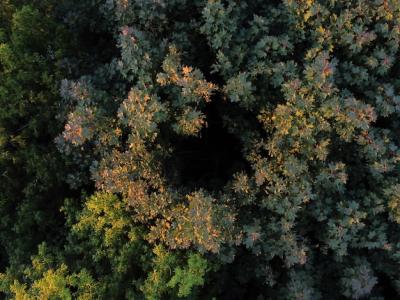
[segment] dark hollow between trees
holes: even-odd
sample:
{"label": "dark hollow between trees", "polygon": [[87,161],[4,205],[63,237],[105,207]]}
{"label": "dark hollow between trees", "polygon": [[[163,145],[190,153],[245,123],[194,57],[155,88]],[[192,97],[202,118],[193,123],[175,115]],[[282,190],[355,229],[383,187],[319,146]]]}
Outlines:
{"label": "dark hollow between trees", "polygon": [[168,176],[173,183],[184,188],[193,189],[203,188],[207,190],[217,190],[222,188],[232,177],[234,173],[248,168],[247,164],[243,157],[241,150],[241,141],[224,128],[220,113],[225,105],[217,100],[212,102],[207,105],[204,111],[207,117],[207,126],[202,129],[198,137],[188,137],[174,136],[172,143],[174,150],[172,156],[167,162],[166,168]]}

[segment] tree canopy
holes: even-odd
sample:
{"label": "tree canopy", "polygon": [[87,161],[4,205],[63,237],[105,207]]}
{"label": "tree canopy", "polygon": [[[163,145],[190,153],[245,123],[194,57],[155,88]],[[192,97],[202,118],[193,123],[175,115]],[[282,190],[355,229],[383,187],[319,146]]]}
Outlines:
{"label": "tree canopy", "polygon": [[92,0],[88,1],[66,0],[3,0],[0,4],[0,290],[5,299],[370,299],[395,299],[400,296],[400,59],[400,0],[269,0]]}

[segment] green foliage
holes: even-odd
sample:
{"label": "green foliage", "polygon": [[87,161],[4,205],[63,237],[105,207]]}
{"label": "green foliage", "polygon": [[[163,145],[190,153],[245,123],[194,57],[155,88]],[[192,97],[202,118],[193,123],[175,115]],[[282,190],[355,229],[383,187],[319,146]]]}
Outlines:
{"label": "green foliage", "polygon": [[117,197],[110,194],[98,193],[88,198],[82,211],[76,211],[66,203],[64,210],[71,221],[70,228],[69,242],[66,246],[66,258],[73,261],[70,266],[79,271],[85,267],[92,272],[96,278],[100,278],[96,288],[97,292],[101,297],[118,298],[131,294],[136,295],[135,281],[140,281],[140,277],[146,264],[142,267],[142,260],[149,249],[143,242],[143,229],[135,225],[131,217],[126,210],[126,204]]}
{"label": "green foliage", "polygon": [[168,290],[168,280],[171,278],[174,267],[177,265],[177,257],[168,251],[163,247],[159,245],[153,249],[154,255],[153,262],[154,266],[151,272],[149,272],[147,277],[141,289],[146,299],[160,299]]}
{"label": "green foliage", "polygon": [[193,298],[196,294],[196,288],[203,287],[205,280],[204,278],[207,271],[207,261],[198,254],[189,254],[186,264],[182,263],[177,255],[167,251],[161,246],[157,246],[153,249],[155,256],[153,259],[153,269],[149,274],[141,289],[146,299],[159,299],[168,294],[171,298],[191,296]]}
{"label": "green foliage", "polygon": [[1,216],[0,233],[1,256],[17,269],[21,268],[18,264],[28,262],[30,257],[36,250],[36,246],[44,240],[49,241],[59,234],[57,227],[62,226],[58,209],[67,190],[62,181],[65,175],[64,164],[52,140],[62,127],[55,119],[58,95],[58,87],[63,69],[60,65],[67,44],[65,32],[62,25],[56,22],[49,8],[39,8],[16,1],[4,1],[1,5],[6,7],[2,21],[0,51],[0,167],[1,171],[0,190],[0,210]]}
{"label": "green foliage", "polygon": [[[13,278],[9,275],[2,274],[0,278],[2,285],[2,291],[13,296],[14,299],[82,299],[95,299],[97,294],[95,282],[89,273],[84,268],[78,273],[70,274],[66,265],[62,263],[58,266],[54,259],[48,256],[45,244],[41,244],[37,256],[32,258],[32,266],[24,270],[24,277],[25,283]],[[25,284],[27,280],[29,285]]]}
{"label": "green foliage", "polygon": [[369,295],[374,286],[377,284],[377,277],[373,276],[372,271],[369,265],[364,263],[356,266],[352,268],[348,268],[344,270],[345,276],[342,281],[343,282],[344,290],[343,294],[349,298],[354,299],[358,299]]}
{"label": "green foliage", "polygon": [[202,258],[199,254],[195,254],[190,256],[188,260],[188,265],[186,269],[182,269],[178,266],[175,270],[174,275],[168,283],[168,287],[174,287],[179,286],[178,293],[178,297],[183,297],[187,296],[191,293],[191,289],[195,286],[200,286],[204,285],[204,277],[207,266],[207,261]]}

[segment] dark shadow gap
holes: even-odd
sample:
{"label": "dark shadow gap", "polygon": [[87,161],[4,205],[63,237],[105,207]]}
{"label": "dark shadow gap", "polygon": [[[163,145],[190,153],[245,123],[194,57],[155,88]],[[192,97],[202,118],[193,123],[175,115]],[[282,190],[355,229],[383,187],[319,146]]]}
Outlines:
{"label": "dark shadow gap", "polygon": [[172,156],[166,163],[166,167],[167,177],[173,185],[191,189],[203,188],[207,190],[214,191],[221,189],[232,177],[234,173],[248,168],[247,164],[243,157],[241,150],[242,146],[239,140],[225,129],[221,117],[220,110],[226,105],[221,100],[217,99],[206,105],[204,112],[207,117],[207,126],[202,129],[198,137],[185,137],[174,135],[171,140],[174,150]]}

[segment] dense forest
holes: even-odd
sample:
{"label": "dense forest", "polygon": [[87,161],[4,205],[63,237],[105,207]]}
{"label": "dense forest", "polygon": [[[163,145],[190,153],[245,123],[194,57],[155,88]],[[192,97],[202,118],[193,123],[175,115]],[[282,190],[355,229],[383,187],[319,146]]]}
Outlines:
{"label": "dense forest", "polygon": [[21,300],[86,299],[286,299],[290,300],[327,299],[400,299],[400,0],[0,0],[0,298]]}

